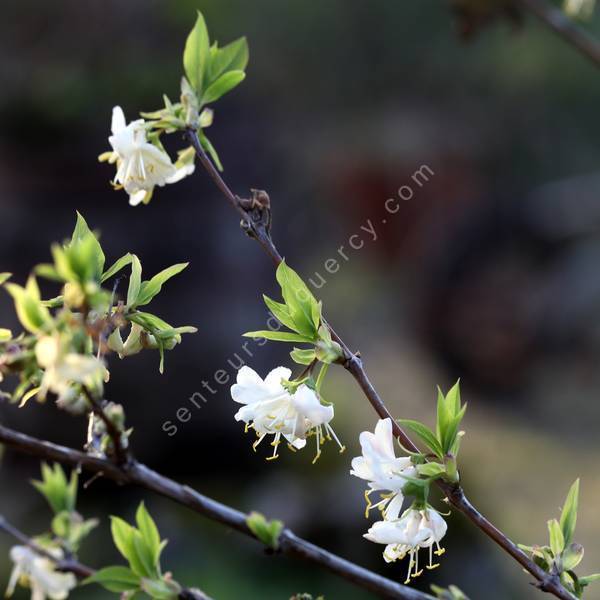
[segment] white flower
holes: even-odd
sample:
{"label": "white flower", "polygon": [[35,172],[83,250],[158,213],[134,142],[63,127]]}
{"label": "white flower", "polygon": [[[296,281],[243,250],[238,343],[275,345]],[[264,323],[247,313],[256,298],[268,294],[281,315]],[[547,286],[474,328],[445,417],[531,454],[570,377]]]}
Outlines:
{"label": "white flower", "polygon": [[[394,438],[392,430],[392,422],[389,417],[378,421],[374,433],[366,431],[361,433],[359,438],[362,450],[362,456],[354,458],[352,464],[351,474],[369,482],[369,489],[364,493],[367,501],[366,515],[371,508],[379,507],[386,519],[396,519],[401,509],[404,498],[402,490],[407,481],[406,477],[417,477],[417,472],[409,457],[396,457],[394,450]],[[381,500],[372,506],[369,496],[373,491],[386,492],[381,494]]]}
{"label": "white flower", "polygon": [[439,556],[444,553],[444,549],[440,547],[439,543],[447,531],[447,524],[441,515],[435,510],[429,506],[425,509],[420,510],[413,508],[407,509],[399,520],[387,520],[376,522],[363,537],[370,541],[386,545],[383,555],[386,562],[392,562],[404,558],[408,553],[409,557],[409,566],[406,584],[413,577],[419,576],[423,571],[419,569],[418,560],[418,553],[421,548],[429,548],[429,560],[428,569],[433,569],[437,567],[433,562],[434,544],[437,548],[434,553]]}
{"label": "white flower", "polygon": [[108,138],[114,152],[109,155],[102,155],[101,159],[106,158],[111,162],[117,162],[117,171],[114,182],[123,187],[130,197],[129,203],[134,206],[142,202],[148,203],[151,197],[155,186],[163,186],[177,176],[177,171],[168,154],[163,150],[147,141],[146,137],[145,120],[139,119],[127,124],[121,107],[117,106],[113,109],[111,130],[113,134]]}
{"label": "white flower", "polygon": [[[75,576],[71,573],[61,573],[56,571],[54,562],[48,558],[37,554],[30,548],[26,546],[14,546],[10,552],[10,558],[15,563],[6,592],[6,597],[11,597],[18,582],[31,587],[31,600],[63,600],[68,598],[70,591],[75,588],[77,584]],[[49,552],[59,560],[63,558],[62,550],[54,549]]]}
{"label": "white flower", "polygon": [[94,387],[101,386],[108,373],[101,361],[93,356],[63,351],[59,336],[44,336],[37,343],[35,349],[36,359],[40,367],[44,369],[44,373],[38,393],[39,400],[44,400],[49,390],[61,398],[68,393],[73,383],[78,383]]}
{"label": "white flower", "polygon": [[287,368],[279,367],[271,371],[264,380],[251,368],[244,366],[238,371],[237,382],[230,388],[233,400],[243,405],[235,415],[235,420],[246,422],[246,429],[253,428],[258,438],[253,446],[254,450],[267,435],[275,435],[271,444],[274,448],[273,455],[267,460],[271,460],[277,457],[277,449],[282,437],[286,439],[291,449],[302,449],[306,444],[306,438],[310,435],[315,435],[317,440],[317,451],[316,460],[320,454],[320,447],[324,439],[334,438],[343,451],[342,446],[329,423],[333,419],[334,413],[333,407],[323,405],[316,393],[305,385],[300,385],[294,394],[290,394],[281,382],[288,382],[292,372]]}

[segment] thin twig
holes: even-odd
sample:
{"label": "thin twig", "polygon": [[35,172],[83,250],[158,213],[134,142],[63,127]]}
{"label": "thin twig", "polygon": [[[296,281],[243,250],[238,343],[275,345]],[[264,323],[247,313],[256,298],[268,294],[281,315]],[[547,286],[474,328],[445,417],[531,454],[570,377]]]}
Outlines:
{"label": "thin twig", "polygon": [[[82,391],[89,403],[93,413],[101,419],[105,426],[106,432],[110,438],[113,446],[114,458],[119,465],[125,465],[130,459],[129,455],[123,444],[123,432],[106,413],[102,402],[96,399],[94,395],[87,387],[83,386]],[[90,425],[90,429],[93,433],[93,418]]]}
{"label": "thin twig", "polygon": [[[438,480],[437,483],[450,503],[477,527],[495,542],[537,580],[537,587],[554,595],[561,600],[573,600],[573,596],[563,587],[558,579],[545,571],[533,561],[512,541],[476,509],[467,499],[462,489],[458,484],[452,485]],[[234,194],[222,178],[200,144],[196,131],[189,128],[186,133],[187,138],[193,146],[200,161],[227,199],[242,216],[243,227],[261,246],[277,265],[282,259],[264,223],[271,223],[260,211],[248,211],[239,197]],[[418,452],[418,448],[393,417],[368,377],[362,361],[357,354],[353,353],[331,326],[324,320],[324,324],[328,327],[334,340],[339,343],[343,350],[345,359],[344,366],[353,377],[380,418],[391,418],[394,434],[398,439],[403,447],[410,451]]]}
{"label": "thin twig", "polygon": [[[227,526],[259,541],[248,527],[246,514],[203,495],[190,487],[176,482],[135,461],[121,466],[109,460],[88,455],[80,451],[35,438],[0,425],[0,442],[20,452],[44,459],[57,461],[75,467],[81,467],[95,473],[101,472],[104,476],[120,484],[129,484],[138,486],[166,497],[212,520]],[[325,550],[297,536],[290,530],[285,527],[279,538],[279,551],[285,555],[296,556],[318,565],[353,583],[382,597],[399,600],[434,600],[432,596],[385,578]]]}
{"label": "thin twig", "polygon": [[514,0],[515,3],[534,15],[544,24],[583,55],[593,62],[596,66],[600,67],[600,42],[584,30],[579,27],[557,7],[553,6],[546,0]]}

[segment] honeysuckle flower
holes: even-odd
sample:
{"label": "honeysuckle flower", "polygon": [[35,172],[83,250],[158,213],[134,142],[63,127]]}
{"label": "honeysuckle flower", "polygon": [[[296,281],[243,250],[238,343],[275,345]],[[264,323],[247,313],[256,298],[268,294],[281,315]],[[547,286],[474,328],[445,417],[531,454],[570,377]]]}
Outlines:
{"label": "honeysuckle flower", "polygon": [[[362,432],[359,438],[362,450],[362,456],[354,458],[352,464],[351,474],[369,482],[369,489],[364,493],[367,501],[366,516],[371,508],[379,508],[386,519],[396,519],[402,507],[404,497],[402,491],[407,482],[407,478],[418,476],[417,470],[409,457],[396,457],[394,449],[394,438],[392,430],[392,422],[390,418],[378,420],[374,433],[367,431]],[[376,491],[381,493],[381,500],[372,505],[369,497],[371,493]]]}
{"label": "honeysuckle flower", "polygon": [[419,568],[418,556],[419,550],[425,548],[429,548],[429,560],[428,569],[433,569],[440,565],[433,563],[433,554],[440,555],[445,552],[439,543],[447,531],[447,525],[441,514],[428,505],[425,509],[410,508],[404,512],[400,519],[394,520],[385,520],[374,523],[364,536],[369,541],[386,545],[383,555],[385,562],[392,562],[403,559],[407,554],[409,558],[409,565],[406,583],[412,578],[419,576],[422,572]]}
{"label": "honeysuckle flower", "polygon": [[317,451],[316,460],[320,454],[320,447],[324,440],[334,438],[343,451],[342,446],[329,423],[333,419],[334,413],[333,406],[326,406],[322,404],[317,394],[306,385],[300,385],[293,395],[282,384],[290,380],[291,371],[284,367],[279,367],[271,371],[264,380],[251,368],[244,366],[238,371],[237,382],[231,388],[232,399],[243,405],[235,415],[235,420],[246,422],[246,429],[253,428],[257,436],[254,449],[260,444],[267,435],[273,435],[274,439],[271,443],[274,449],[270,461],[278,456],[277,451],[282,437],[287,441],[291,449],[302,449],[306,444],[306,438],[311,435],[315,435],[317,440]]}
{"label": "honeysuckle flower", "polygon": [[100,160],[106,160],[117,165],[117,172],[114,179],[114,184],[123,188],[129,195],[129,202],[133,206],[150,201],[155,186],[163,186],[178,174],[169,156],[164,150],[149,142],[146,135],[146,128],[144,119],[138,119],[127,124],[122,108],[116,105],[113,110],[111,127],[112,135],[108,138],[113,151],[99,156]]}
{"label": "honeysuckle flower", "polygon": [[[77,584],[75,576],[71,573],[63,573],[56,571],[56,564],[47,557],[39,555],[27,546],[14,546],[10,551],[10,557],[14,564],[13,569],[6,592],[6,597],[11,597],[18,583],[31,588],[31,600],[64,600],[68,597],[71,590],[75,588]],[[48,551],[59,561],[64,557],[61,549],[53,549]]]}
{"label": "honeysuckle flower", "polygon": [[73,384],[81,384],[93,387],[99,387],[108,376],[108,372],[101,361],[93,356],[66,351],[62,347],[61,341],[58,335],[40,337],[35,348],[36,359],[40,367],[45,369],[37,395],[40,400],[44,400],[49,390],[60,398],[69,394]]}

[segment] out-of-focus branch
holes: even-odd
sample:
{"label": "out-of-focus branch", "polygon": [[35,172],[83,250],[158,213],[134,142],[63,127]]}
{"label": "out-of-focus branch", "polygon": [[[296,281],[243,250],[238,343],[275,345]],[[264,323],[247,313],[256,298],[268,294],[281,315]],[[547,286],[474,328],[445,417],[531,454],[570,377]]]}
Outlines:
{"label": "out-of-focus branch", "polygon": [[[35,438],[0,425],[0,443],[19,451],[42,459],[56,461],[98,473],[118,483],[135,485],[166,497],[212,520],[220,523],[248,536],[260,541],[249,528],[246,522],[248,515],[203,495],[190,487],[176,482],[133,460],[123,465],[119,465],[109,460],[90,456],[82,452]],[[327,551],[297,536],[286,527],[279,536],[277,551],[287,555],[299,557],[322,567],[358,586],[385,598],[401,600],[434,600],[432,596],[385,578]],[[185,598],[203,598],[189,595]],[[197,592],[187,590],[188,594]]]}
{"label": "out-of-focus branch", "polygon": [[545,25],[565,41],[590,60],[597,66],[600,67],[600,42],[591,35],[581,28],[562,11],[551,4],[546,0],[513,0],[516,5],[521,7],[536,17]]}
{"label": "out-of-focus branch", "polygon": [[[258,194],[254,193],[251,201],[235,195],[225,182],[202,147],[196,132],[191,128],[186,131],[187,138],[194,148],[201,163],[222,193],[242,218],[241,226],[249,235],[259,242],[262,248],[271,258],[276,266],[281,262],[282,258],[271,237],[270,229],[271,221],[270,202],[265,192]],[[453,485],[438,481],[439,486],[450,503],[513,558],[536,579],[536,587],[563,600],[573,600],[573,596],[562,586],[558,577],[547,573],[533,561],[512,541],[470,504],[459,484]],[[351,350],[326,320],[322,321],[329,329],[334,340],[340,344],[345,358],[344,366],[353,377],[380,418],[390,418],[393,425],[393,432],[404,448],[410,451],[418,452],[418,448],[393,417],[368,377],[361,358]]]}

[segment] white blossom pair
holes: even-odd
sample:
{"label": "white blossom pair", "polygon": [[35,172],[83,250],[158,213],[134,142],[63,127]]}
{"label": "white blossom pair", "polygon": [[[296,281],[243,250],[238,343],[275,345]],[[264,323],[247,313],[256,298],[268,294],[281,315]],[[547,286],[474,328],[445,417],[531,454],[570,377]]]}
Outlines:
{"label": "white blossom pair", "polygon": [[316,392],[303,383],[291,394],[283,384],[290,381],[291,371],[283,366],[273,369],[264,380],[251,368],[244,366],[239,370],[236,383],[231,388],[231,394],[234,401],[243,405],[235,415],[235,420],[246,422],[246,430],[253,428],[258,436],[253,446],[254,450],[268,435],[273,435],[273,454],[268,460],[277,458],[279,445],[284,438],[292,450],[305,448],[307,436],[315,435],[317,447],[315,462],[321,453],[321,445],[327,439],[335,439],[341,451],[345,450],[329,423],[334,417],[333,405],[323,405]]}
{"label": "white blossom pair", "polygon": [[[404,500],[404,488],[411,478],[417,478],[419,473],[409,457],[396,457],[394,449],[394,438],[391,418],[378,421],[374,433],[366,431],[361,433],[359,438],[363,455],[353,459],[350,473],[368,482],[369,488],[365,493],[367,503],[366,516],[371,508],[377,508],[382,512],[383,520],[375,523],[364,536],[367,540],[386,545],[383,555],[386,562],[392,562],[409,556],[409,567],[407,581],[421,574],[418,563],[418,554],[420,549],[429,548],[429,569],[437,567],[433,562],[434,544],[438,555],[444,553],[439,543],[446,533],[447,526],[441,515],[425,503],[420,506],[416,503],[399,517]],[[369,497],[372,492],[380,492],[381,498],[377,503],[372,504]]]}
{"label": "white blossom pair", "polygon": [[175,165],[169,156],[163,148],[148,141],[146,133],[147,128],[145,119],[138,119],[127,124],[123,111],[119,105],[113,108],[111,129],[112,134],[108,139],[113,151],[100,155],[99,160],[117,164],[117,172],[113,182],[116,187],[124,188],[129,196],[129,203],[133,206],[143,203],[147,204],[151,198],[155,187],[177,182],[194,172],[194,155],[185,149]]}
{"label": "white blossom pair", "polygon": [[[42,556],[27,546],[13,546],[9,553],[14,566],[6,592],[7,598],[12,596],[18,583],[31,587],[31,600],[65,600],[77,584],[75,576],[71,573],[62,573],[57,571],[55,562],[48,557]],[[64,558],[61,549],[53,549],[48,552],[58,560]]]}

